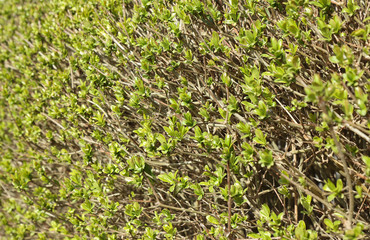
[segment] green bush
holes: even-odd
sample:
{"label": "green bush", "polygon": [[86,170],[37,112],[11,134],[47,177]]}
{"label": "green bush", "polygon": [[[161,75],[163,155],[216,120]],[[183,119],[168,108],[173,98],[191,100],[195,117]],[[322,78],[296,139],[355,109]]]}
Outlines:
{"label": "green bush", "polygon": [[244,1],[156,0],[116,0],[74,1],[70,0],[26,1],[0,1],[0,239],[230,239],[368,239],[370,232],[370,120],[369,107],[370,77],[370,20],[367,1],[249,0]]}

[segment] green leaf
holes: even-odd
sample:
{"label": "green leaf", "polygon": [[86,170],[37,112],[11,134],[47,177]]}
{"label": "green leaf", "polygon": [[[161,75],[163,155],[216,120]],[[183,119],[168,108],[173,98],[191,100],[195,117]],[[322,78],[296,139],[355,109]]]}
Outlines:
{"label": "green leaf", "polygon": [[309,215],[311,214],[313,210],[313,206],[311,206],[312,197],[309,195],[306,196],[308,197],[301,197],[300,201],[302,205],[305,209],[304,213],[308,214]]}
{"label": "green leaf", "polygon": [[261,209],[260,212],[260,217],[263,222],[267,222],[270,221],[270,209],[267,204],[263,204]]}
{"label": "green leaf", "polygon": [[236,98],[232,95],[229,98],[229,105],[227,106],[228,110],[232,113],[234,113],[238,111],[238,102]]}
{"label": "green leaf", "polygon": [[265,151],[259,152],[260,159],[259,162],[263,168],[264,167],[270,168],[274,164],[274,160],[272,155],[272,151],[271,151],[267,149],[263,150]]}
{"label": "green leaf", "polygon": [[329,178],[323,188],[325,191],[329,191],[330,192],[334,191],[336,187],[335,186],[331,181]]}
{"label": "green leaf", "polygon": [[363,38],[365,41],[366,39],[366,30],[361,28],[359,29],[358,29],[352,32],[351,35],[356,37]]}
{"label": "green leaf", "polygon": [[267,116],[267,107],[265,103],[263,102],[265,101],[260,100],[258,104],[258,108],[254,110],[256,111],[255,112],[259,117],[259,119],[265,119]]}
{"label": "green leaf", "polygon": [[85,200],[85,202],[81,204],[81,206],[84,210],[88,212],[92,212],[93,208],[94,208],[94,204],[92,204],[89,200]]}
{"label": "green leaf", "polygon": [[231,79],[227,73],[225,72],[221,75],[221,79],[224,84],[228,87],[230,87],[232,83]]}
{"label": "green leaf", "polygon": [[195,184],[193,184],[189,187],[193,189],[195,194],[198,195],[198,201],[202,199],[204,195],[204,192],[201,186],[197,183]]}
{"label": "green leaf", "polygon": [[366,165],[366,167],[370,168],[370,157],[365,155],[363,155],[362,158],[363,161]]}
{"label": "green leaf", "polygon": [[213,224],[218,225],[219,224],[219,220],[217,218],[210,215],[207,215],[206,217],[207,221]]}
{"label": "green leaf", "polygon": [[249,124],[241,122],[239,122],[236,126],[239,131],[245,134],[242,138],[249,137],[251,135],[250,126]]}
{"label": "green leaf", "polygon": [[166,173],[158,175],[157,178],[164,182],[171,184],[175,184],[176,182],[175,177],[177,173],[177,172],[176,170],[175,174],[171,173]]}
{"label": "green leaf", "polygon": [[264,146],[265,146],[267,142],[266,143],[266,139],[263,133],[260,129],[256,129],[255,132],[256,135],[253,139],[253,141]]}
{"label": "green leaf", "polygon": [[355,188],[357,193],[355,197],[357,199],[362,199],[363,197],[362,191],[362,187],[358,185],[356,185]]}
{"label": "green leaf", "polygon": [[358,9],[360,9],[360,7],[353,1],[355,0],[347,0],[347,8],[345,8],[341,11],[347,13],[348,13],[349,16],[353,16]]}

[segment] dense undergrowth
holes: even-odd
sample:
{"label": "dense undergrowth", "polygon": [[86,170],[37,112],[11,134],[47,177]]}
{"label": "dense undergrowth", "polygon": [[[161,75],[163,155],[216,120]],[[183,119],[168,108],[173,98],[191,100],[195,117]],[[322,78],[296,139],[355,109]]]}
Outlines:
{"label": "dense undergrowth", "polygon": [[370,147],[369,94],[370,88],[369,1],[248,0],[215,1],[183,0],[172,1],[128,0],[76,1],[72,0],[22,1],[0,1],[0,239],[317,239],[369,239],[370,213]]}

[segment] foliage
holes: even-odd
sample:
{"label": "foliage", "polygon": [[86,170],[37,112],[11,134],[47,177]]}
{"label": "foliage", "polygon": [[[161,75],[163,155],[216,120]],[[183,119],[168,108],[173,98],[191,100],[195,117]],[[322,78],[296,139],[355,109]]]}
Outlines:
{"label": "foliage", "polygon": [[164,0],[22,1],[0,1],[0,238],[9,239],[230,239],[366,239],[370,234],[370,137],[369,93],[370,89],[370,19],[367,1],[247,0],[222,1],[218,0]]}

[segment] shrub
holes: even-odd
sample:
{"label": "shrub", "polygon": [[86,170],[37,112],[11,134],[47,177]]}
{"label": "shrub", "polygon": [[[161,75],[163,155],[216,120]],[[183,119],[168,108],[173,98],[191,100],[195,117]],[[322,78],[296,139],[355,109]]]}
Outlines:
{"label": "shrub", "polygon": [[369,95],[370,88],[369,49],[370,18],[366,1],[247,0],[213,1],[188,0],[166,1],[101,0],[97,1],[14,1],[0,1],[0,107],[0,206],[0,236],[9,239],[301,239],[366,239],[369,235],[370,140]]}

